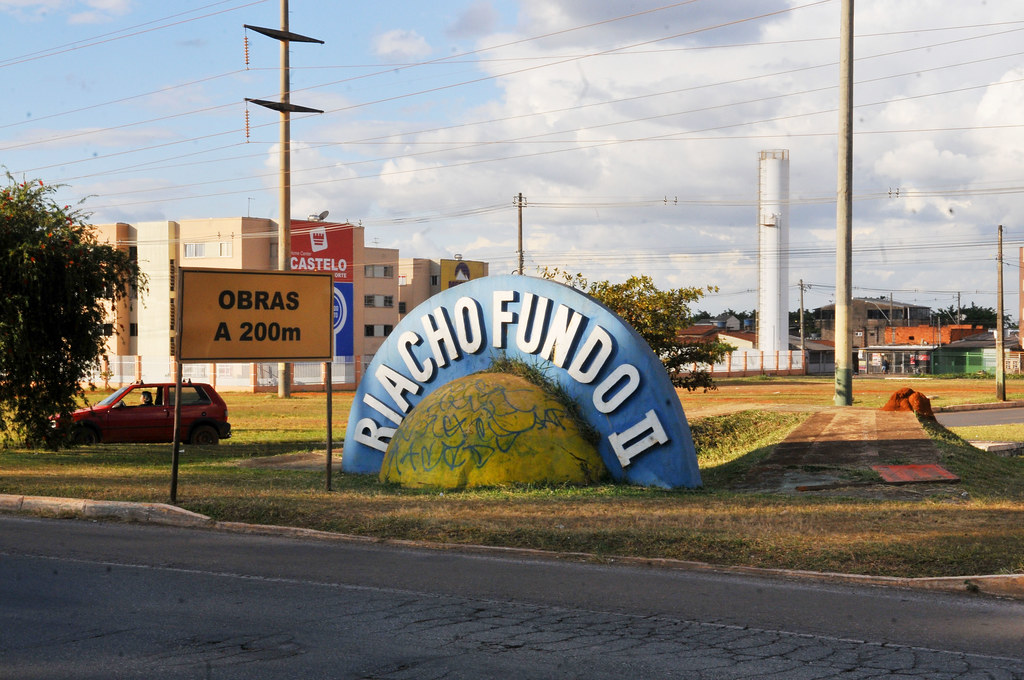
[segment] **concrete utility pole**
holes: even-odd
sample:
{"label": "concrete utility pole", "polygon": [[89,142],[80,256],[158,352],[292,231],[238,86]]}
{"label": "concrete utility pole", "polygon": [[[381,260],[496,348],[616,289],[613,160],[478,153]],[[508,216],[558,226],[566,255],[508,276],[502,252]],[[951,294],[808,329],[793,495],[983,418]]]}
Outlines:
{"label": "concrete utility pole", "polygon": [[998,225],[998,247],[997,264],[998,268],[997,285],[997,310],[995,347],[996,353],[996,396],[999,401],[1005,401],[1005,372],[1003,312],[1003,225]]}
{"label": "concrete utility pole", "polygon": [[893,295],[890,291],[889,302],[889,315],[887,321],[891,328],[891,344],[895,345],[895,328],[894,324],[893,301]]}
{"label": "concrete utility pole", "polygon": [[517,271],[519,275],[524,275],[524,261],[523,238],[523,216],[522,212],[525,202],[525,200],[521,192],[513,199],[518,208],[518,266]]}
{"label": "concrete utility pole", "polygon": [[805,335],[804,312],[804,291],[805,287],[802,278],[799,282],[800,296],[799,323],[800,344],[800,348],[802,359],[805,358]]}
{"label": "concrete utility pole", "polygon": [[854,0],[842,0],[841,7],[840,85],[838,154],[837,221],[835,337],[835,387],[834,404],[838,406],[848,406],[853,404],[852,381],[852,336],[850,327],[852,298],[852,218],[853,128],[852,104],[853,94],[853,46]]}
{"label": "concrete utility pole", "polygon": [[[245,25],[246,28],[280,41],[280,102],[252,99],[245,100],[280,112],[279,142],[280,168],[278,242],[278,269],[284,271],[290,270],[290,214],[291,208],[290,175],[290,112],[324,113],[320,110],[290,104],[290,70],[289,55],[290,41],[321,43],[325,41],[289,32],[289,16],[288,0],[281,0],[280,9],[281,30]],[[290,397],[290,365],[286,363],[278,363],[278,397]]]}

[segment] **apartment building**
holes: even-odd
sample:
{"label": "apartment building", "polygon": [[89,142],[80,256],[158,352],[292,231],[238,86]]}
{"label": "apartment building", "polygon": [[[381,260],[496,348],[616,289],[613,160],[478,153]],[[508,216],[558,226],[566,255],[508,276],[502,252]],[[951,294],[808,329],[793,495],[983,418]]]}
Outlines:
{"label": "apartment building", "polygon": [[434,260],[422,258],[403,258],[399,260],[398,284],[399,290],[399,315],[403,317],[417,306],[437,293],[470,280],[489,275],[489,266],[488,262],[463,260],[460,254],[451,259]]}
{"label": "apartment building", "polygon": [[[278,269],[278,224],[267,218],[236,217],[94,225],[98,238],[133,253],[146,279],[146,286],[108,311],[106,361],[134,364],[135,379],[167,378],[171,358],[175,356],[176,286],[179,267],[254,270]],[[329,271],[335,275],[335,362],[348,366],[349,382],[356,382],[361,367],[366,365],[399,321],[399,250],[365,246],[363,228],[345,223],[296,220],[291,221],[291,269],[295,271]],[[210,368],[217,374],[199,376],[209,380],[260,371],[276,374],[276,366],[254,368],[222,366]],[[260,377],[261,385],[270,378]]]}

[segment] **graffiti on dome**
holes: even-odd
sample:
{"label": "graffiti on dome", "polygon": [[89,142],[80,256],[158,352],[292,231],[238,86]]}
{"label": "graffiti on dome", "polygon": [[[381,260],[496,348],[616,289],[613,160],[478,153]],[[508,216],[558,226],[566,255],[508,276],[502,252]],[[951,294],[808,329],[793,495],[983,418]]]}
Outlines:
{"label": "graffiti on dome", "polygon": [[588,484],[598,481],[608,474],[595,447],[581,431],[568,409],[543,389],[517,376],[498,373],[481,373],[449,382],[424,399],[397,430],[388,446],[380,473],[380,481],[401,483],[406,486],[428,486],[450,489],[514,483],[551,483]]}

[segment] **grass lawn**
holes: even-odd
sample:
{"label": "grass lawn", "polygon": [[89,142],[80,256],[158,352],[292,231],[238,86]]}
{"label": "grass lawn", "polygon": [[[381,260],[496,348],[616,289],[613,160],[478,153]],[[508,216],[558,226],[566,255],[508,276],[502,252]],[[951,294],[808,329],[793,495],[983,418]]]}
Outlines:
{"label": "grass lawn", "polygon": [[[694,434],[705,487],[694,491],[667,491],[607,484],[589,488],[523,487],[440,493],[380,485],[374,478],[333,473],[333,491],[325,491],[325,471],[243,467],[239,461],[278,454],[325,450],[325,395],[300,393],[284,401],[273,395],[225,393],[235,436],[217,446],[185,448],[178,480],[178,505],[220,520],[296,526],[381,537],[525,547],[613,556],[666,557],[723,564],[913,577],[1024,572],[1024,458],[1007,459],[981,452],[941,427],[930,428],[943,453],[943,464],[963,478],[955,494],[909,501],[738,493],[730,485],[814,410],[832,405],[832,379],[756,378],[722,381],[717,392],[680,395]],[[0,493],[156,502],[168,501],[170,478],[170,445],[101,445],[68,451],[0,450]],[[995,400],[994,380],[944,379],[912,381],[861,379],[854,381],[855,405],[878,407],[898,388],[908,384],[929,396],[935,405]],[[338,456],[353,394],[334,394],[334,440]],[[1007,398],[1024,398],[1024,381],[1007,383]]]}

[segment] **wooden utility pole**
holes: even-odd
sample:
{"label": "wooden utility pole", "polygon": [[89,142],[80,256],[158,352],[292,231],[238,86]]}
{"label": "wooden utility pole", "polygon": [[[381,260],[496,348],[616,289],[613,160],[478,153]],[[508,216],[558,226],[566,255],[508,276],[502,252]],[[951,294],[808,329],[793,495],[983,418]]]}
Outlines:
{"label": "wooden utility pole", "polygon": [[996,355],[996,396],[999,401],[1005,401],[1005,358],[1004,354],[1003,301],[1003,226],[999,224],[998,228],[997,281],[997,310],[995,347]]}
{"label": "wooden utility pole", "polygon": [[838,406],[848,406],[853,404],[852,381],[852,335],[850,326],[852,298],[852,223],[853,125],[852,107],[853,91],[853,42],[854,0],[842,0],[841,11],[839,110],[837,204],[835,342],[835,387],[834,404]]}
{"label": "wooden utility pole", "polygon": [[[278,252],[278,269],[284,271],[290,270],[290,215],[291,205],[290,182],[290,113],[287,108],[290,103],[290,61],[289,56],[290,42],[286,39],[280,41],[280,100],[283,106],[280,113],[279,138],[279,152],[280,158]],[[290,396],[291,386],[290,363],[278,363],[278,396],[285,398]],[[281,0],[280,15],[281,31],[285,34],[289,32],[288,0]]]}

